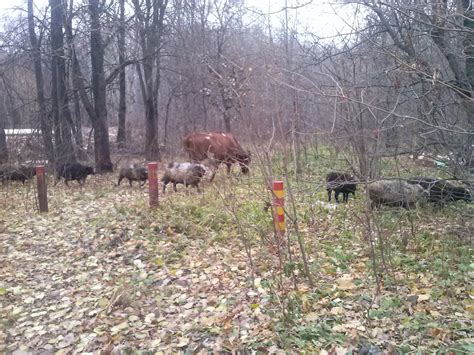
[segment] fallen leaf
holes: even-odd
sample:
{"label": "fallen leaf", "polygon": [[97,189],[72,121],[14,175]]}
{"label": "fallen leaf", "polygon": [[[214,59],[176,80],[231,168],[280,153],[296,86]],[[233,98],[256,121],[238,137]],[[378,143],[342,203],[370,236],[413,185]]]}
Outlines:
{"label": "fallen leaf", "polygon": [[351,290],[355,288],[356,288],[356,286],[353,282],[354,278],[353,278],[349,276],[345,276],[343,277],[342,277],[337,280],[338,288],[341,290]]}
{"label": "fallen leaf", "polygon": [[111,334],[114,335],[120,332],[129,328],[129,326],[128,322],[123,322],[111,328]]}
{"label": "fallen leaf", "polygon": [[182,338],[178,339],[178,342],[177,347],[183,347],[189,344],[189,339],[187,338]]}
{"label": "fallen leaf", "polygon": [[422,295],[418,295],[418,301],[426,301],[430,299],[430,294],[420,294]]}

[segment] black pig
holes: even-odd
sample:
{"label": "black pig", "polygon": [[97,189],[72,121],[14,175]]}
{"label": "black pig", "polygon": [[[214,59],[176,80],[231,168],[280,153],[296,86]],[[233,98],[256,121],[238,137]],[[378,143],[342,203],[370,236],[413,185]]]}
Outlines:
{"label": "black pig", "polygon": [[0,169],[0,179],[5,183],[9,181],[20,181],[24,184],[26,180],[30,179],[36,175],[36,171],[34,167],[30,166],[5,166]]}
{"label": "black pig", "polygon": [[355,198],[355,193],[357,186],[354,176],[347,173],[333,172],[329,172],[326,177],[326,187],[328,194],[328,200],[330,203],[331,199],[332,189],[335,193],[335,198],[336,202],[339,202],[338,197],[341,192],[343,195],[343,202],[348,202],[348,197],[351,192]]}
{"label": "black pig", "polygon": [[420,185],[429,192],[429,196],[428,201],[435,204],[443,205],[446,203],[455,201],[462,200],[469,202],[472,201],[472,197],[470,191],[464,187],[456,186],[449,182],[448,181],[425,177],[415,177],[407,180],[409,184],[418,184]]}
{"label": "black pig", "polygon": [[72,180],[76,180],[80,185],[84,184],[86,179],[88,175],[93,175],[94,171],[93,167],[80,164],[81,163],[65,163],[67,164],[62,164],[57,167],[56,172],[56,179],[55,186],[59,182],[61,178],[64,178],[66,184],[68,187],[68,181]]}

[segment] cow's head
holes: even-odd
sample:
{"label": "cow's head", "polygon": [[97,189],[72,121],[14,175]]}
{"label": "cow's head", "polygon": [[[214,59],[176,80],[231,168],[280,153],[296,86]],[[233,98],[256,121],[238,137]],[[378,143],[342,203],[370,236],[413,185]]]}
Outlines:
{"label": "cow's head", "polygon": [[248,174],[249,172],[249,166],[251,161],[251,157],[250,152],[244,152],[237,155],[237,161],[238,161],[241,168],[241,172],[244,174]]}

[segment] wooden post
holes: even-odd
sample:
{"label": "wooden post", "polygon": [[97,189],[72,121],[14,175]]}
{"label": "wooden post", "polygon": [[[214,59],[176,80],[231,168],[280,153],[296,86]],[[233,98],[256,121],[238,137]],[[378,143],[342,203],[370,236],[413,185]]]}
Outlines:
{"label": "wooden post", "polygon": [[157,167],[157,163],[155,162],[152,162],[148,163],[148,169],[149,191],[149,203],[150,207],[154,207],[158,206],[159,202],[158,195],[158,188]]}
{"label": "wooden post", "polygon": [[46,182],[45,177],[45,170],[44,166],[38,166],[34,169],[36,170],[37,188],[38,193],[39,209],[40,212],[48,212],[47,190]]}
{"label": "wooden post", "polygon": [[277,232],[281,235],[285,234],[285,227],[284,204],[284,185],[283,181],[273,181],[273,186],[274,200],[273,198],[274,213],[275,227]]}

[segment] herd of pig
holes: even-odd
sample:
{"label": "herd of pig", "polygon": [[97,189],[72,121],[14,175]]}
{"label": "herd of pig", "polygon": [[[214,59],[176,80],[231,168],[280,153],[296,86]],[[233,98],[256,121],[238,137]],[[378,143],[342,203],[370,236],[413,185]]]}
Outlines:
{"label": "herd of pig", "polygon": [[[233,134],[220,132],[192,132],[183,138],[183,147],[192,162],[179,163],[174,162],[167,165],[162,180],[164,193],[168,184],[172,183],[175,193],[177,184],[196,187],[199,193],[199,184],[208,169],[200,162],[207,161],[207,165],[212,172],[210,180],[212,181],[220,164],[226,164],[228,174],[233,164],[239,164],[242,174],[248,174],[250,162],[250,153],[244,149]],[[57,164],[55,171],[56,184],[63,178],[67,186],[69,181],[75,180],[83,185],[88,175],[94,174],[93,167],[75,163]],[[30,166],[8,167],[0,167],[0,180],[6,181],[20,181],[25,182],[35,175],[34,167]],[[133,181],[138,181],[142,186],[148,178],[148,172],[146,166],[133,164],[121,168],[119,172],[118,186],[123,179],[128,179],[131,186]]]}
{"label": "herd of pig", "polygon": [[[326,176],[326,187],[330,203],[333,190],[336,202],[339,202],[339,195],[343,194],[343,201],[347,202],[350,194],[355,195],[358,185],[366,185],[368,194],[371,201],[372,207],[385,206],[411,208],[420,203],[428,202],[440,205],[459,200],[470,202],[473,198],[469,190],[461,186],[457,186],[445,180],[425,177],[415,177],[407,179],[381,179],[366,183],[347,173],[331,172]],[[199,193],[199,184],[208,169],[201,163],[178,163],[174,162],[167,166],[161,179],[164,193],[168,184],[172,183],[175,193],[177,184],[196,187]],[[94,174],[94,169],[90,166],[83,165],[79,163],[61,164],[56,170],[56,178],[55,185],[63,178],[67,186],[69,181],[77,180],[79,184],[84,184],[88,175]],[[134,164],[120,168],[117,185],[121,183],[123,179],[127,179],[130,185],[136,180],[142,186],[148,179],[148,169],[143,165]],[[0,170],[0,178],[4,183],[8,181],[20,181],[24,183],[35,175],[35,169],[30,166],[19,166],[21,167]]]}
{"label": "herd of pig", "polygon": [[455,185],[445,180],[426,177],[413,177],[405,180],[396,178],[392,179],[380,179],[370,182],[366,182],[360,181],[350,174],[346,173],[330,172],[326,177],[326,186],[328,194],[328,200],[331,201],[332,190],[334,191],[336,202],[339,202],[338,198],[339,194],[343,193],[343,201],[348,202],[349,193],[355,195],[358,184],[363,184],[367,186],[367,191],[373,208],[381,206],[402,207],[407,209],[427,202],[442,206],[447,203],[462,200],[468,202],[472,201],[473,197],[468,189],[464,187]]}
{"label": "herd of pig", "polygon": [[[177,184],[196,187],[199,193],[199,184],[207,169],[201,162],[206,160],[212,173],[211,182],[220,164],[225,164],[229,173],[233,164],[239,164],[243,174],[249,173],[250,153],[242,148],[235,136],[230,133],[216,132],[193,132],[184,137],[183,143],[184,149],[192,162],[178,163],[174,162],[167,165],[162,180],[164,193],[168,184],[172,183],[175,193]],[[94,174],[93,167],[75,163],[57,164],[55,171],[56,180],[55,185],[63,178],[67,186],[69,181],[75,180],[83,185],[88,175]],[[35,175],[35,170],[33,166],[5,167],[0,167],[0,180],[6,181],[20,181],[24,183]],[[146,166],[133,164],[121,168],[119,172],[118,186],[123,179],[128,179],[131,186],[133,181],[138,181],[142,186],[148,178],[148,172]]]}
{"label": "herd of pig", "polygon": [[[170,163],[166,168],[163,176],[161,180],[163,184],[163,193],[169,183],[173,184],[174,191],[177,191],[176,184],[183,184],[187,187],[189,186],[196,187],[198,191],[201,178],[206,174],[206,168],[204,165],[197,163]],[[67,186],[69,181],[76,181],[81,185],[85,183],[87,176],[95,174],[93,167],[77,163],[68,163],[59,165],[56,170],[54,187],[62,178]],[[25,166],[13,167],[12,166],[0,168],[0,179],[4,184],[11,181],[20,181],[24,184],[28,180],[32,179],[36,174],[36,169],[32,166]],[[143,165],[134,164],[122,167],[119,172],[117,185],[120,185],[123,179],[127,179],[131,187],[133,182],[137,180],[142,187],[148,179],[148,169]]]}
{"label": "herd of pig", "polygon": [[[348,173],[330,172],[326,177],[326,186],[330,203],[333,190],[337,203],[342,192],[344,202],[348,202],[349,194],[355,194],[358,185],[363,185],[367,187],[367,192],[373,207],[384,206],[411,208],[419,203],[428,202],[440,205],[459,200],[472,201],[472,195],[467,188],[455,185],[445,180],[425,177],[416,177],[408,179],[391,179],[385,178],[372,181],[357,179]],[[242,147],[235,136],[230,133],[214,132],[193,132],[184,137],[183,146],[191,162],[179,163],[175,162],[168,164],[161,179],[164,193],[168,184],[172,183],[175,193],[177,184],[196,187],[199,193],[199,184],[208,169],[212,171],[210,181],[212,181],[219,165],[225,164],[229,173],[233,164],[238,164],[243,174],[248,174],[251,158],[250,153]],[[67,186],[69,181],[75,180],[83,185],[88,175],[94,174],[94,168],[78,163],[59,164],[55,170],[56,184],[63,178]],[[127,179],[131,187],[134,180],[138,181],[141,187],[148,179],[148,169],[143,165],[134,164],[120,168],[117,185],[121,183],[123,179]],[[35,176],[35,170],[32,166],[6,167],[0,167],[0,180],[7,181],[20,181],[24,182]]]}

